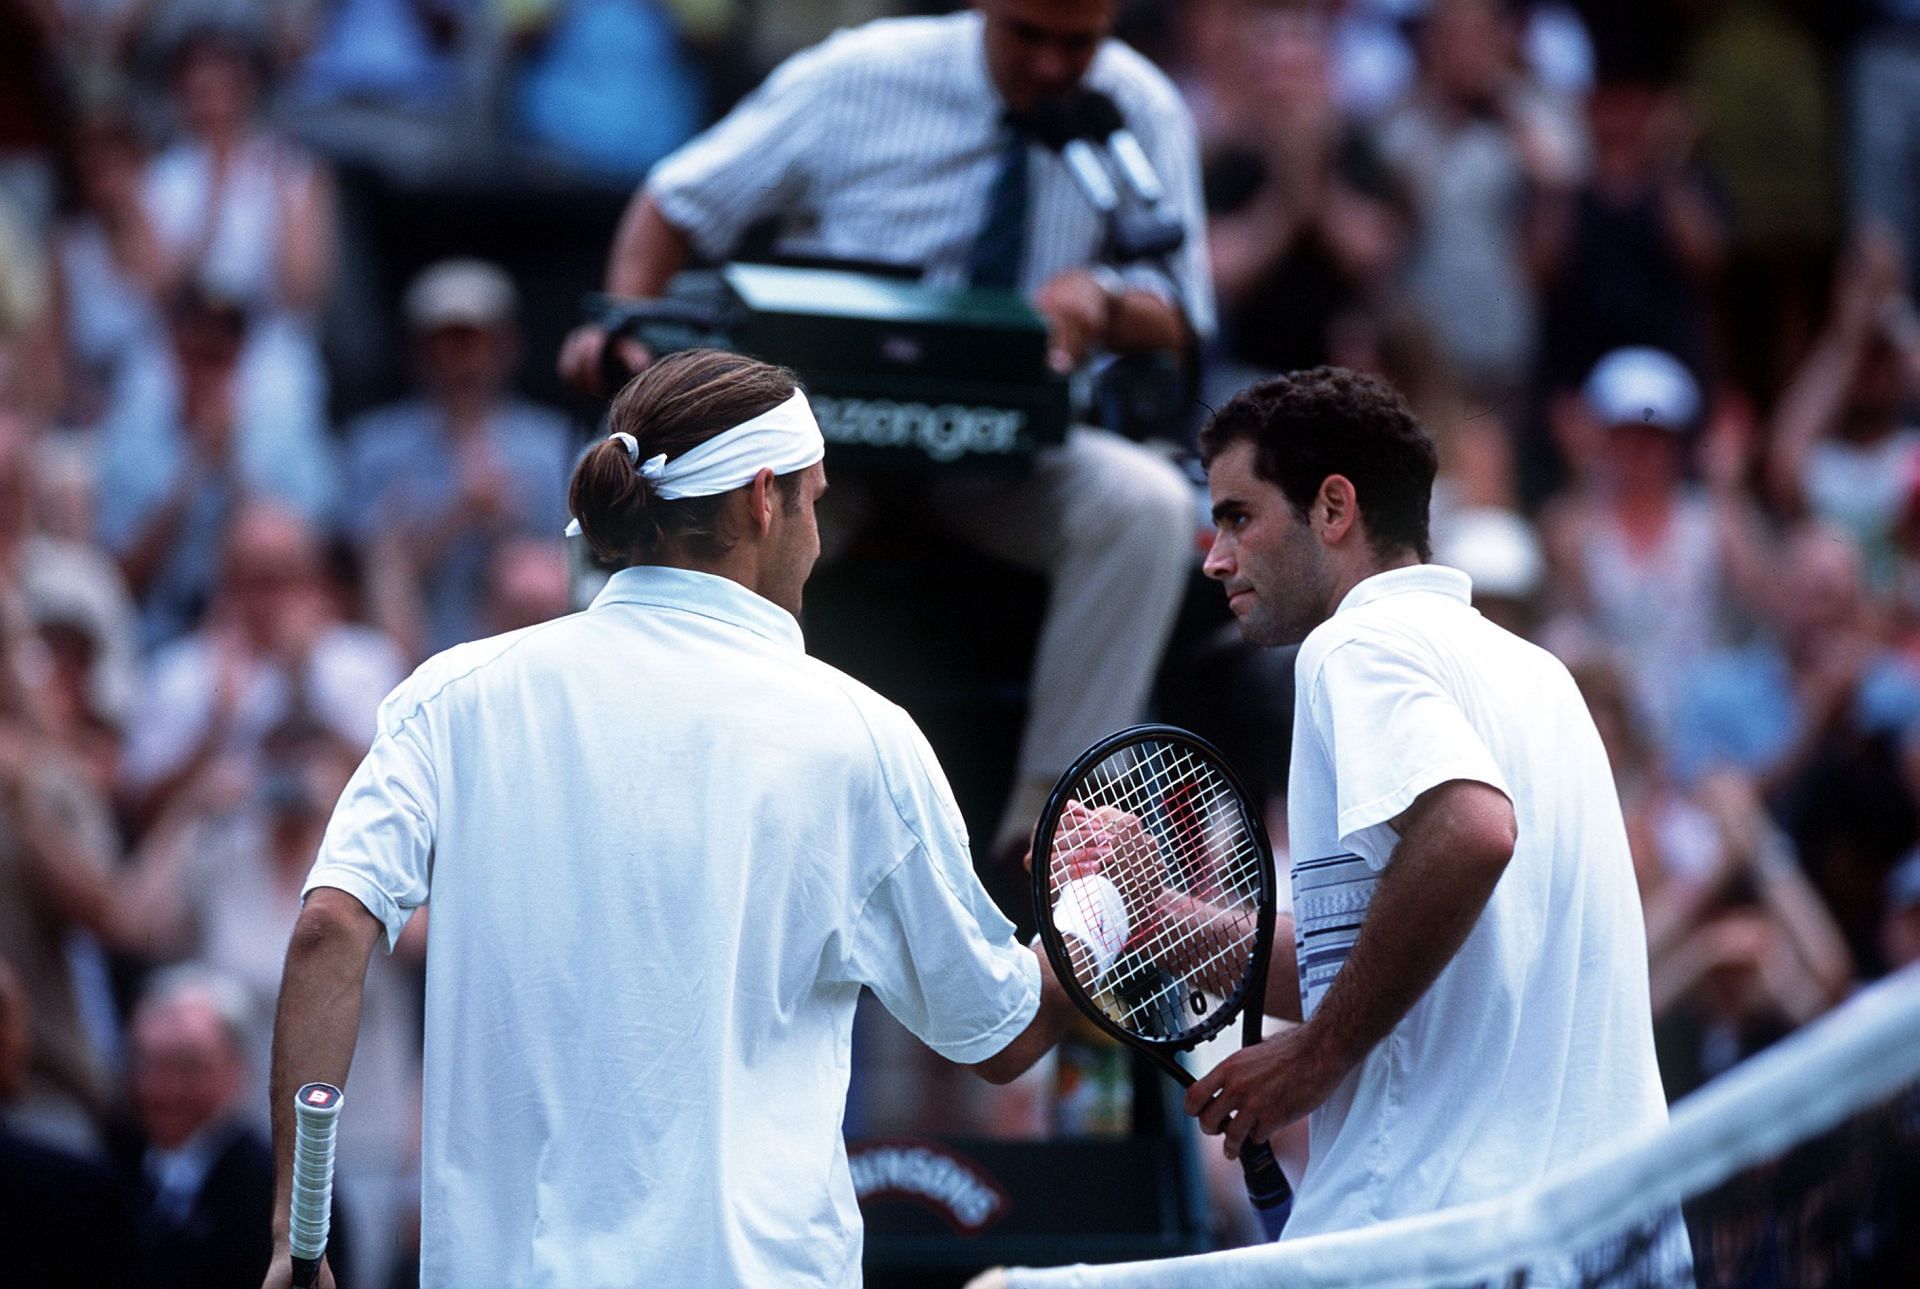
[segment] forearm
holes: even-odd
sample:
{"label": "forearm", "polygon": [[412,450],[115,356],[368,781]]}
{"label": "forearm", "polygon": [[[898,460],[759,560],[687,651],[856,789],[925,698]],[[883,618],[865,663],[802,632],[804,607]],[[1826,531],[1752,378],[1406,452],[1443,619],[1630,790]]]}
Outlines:
{"label": "forearm", "polygon": [[272,1049],[270,1096],[275,1164],[275,1197],[272,1222],[277,1245],[285,1242],[290,1210],[294,1123],[293,1097],[303,1084],[319,1081],[345,1087],[357,1037],[365,974],[381,926],[352,896],[326,887],[314,892],[297,921],[289,946],[276,1012]]}
{"label": "forearm", "polygon": [[970,1067],[990,1082],[1003,1084],[1017,1078],[1057,1044],[1077,1017],[1077,1010],[1056,977],[1046,953],[1036,946],[1033,950],[1038,959],[1041,987],[1038,1010],[1026,1028],[1004,1048],[993,1056]]}
{"label": "forearm", "polygon": [[671,279],[691,257],[691,240],[684,232],[669,222],[651,197],[641,191],[629,205],[616,234],[606,276],[606,290],[613,296],[648,298],[662,295]]}

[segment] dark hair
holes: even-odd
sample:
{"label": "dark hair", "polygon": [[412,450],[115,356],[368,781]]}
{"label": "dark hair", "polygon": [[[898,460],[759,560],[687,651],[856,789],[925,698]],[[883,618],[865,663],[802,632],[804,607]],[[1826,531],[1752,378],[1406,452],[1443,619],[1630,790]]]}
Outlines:
{"label": "dark hair", "polygon": [[1422,561],[1430,560],[1429,505],[1438,462],[1434,442],[1399,394],[1381,377],[1325,366],[1260,380],[1234,396],[1213,417],[1199,437],[1203,459],[1208,464],[1236,442],[1253,444],[1255,475],[1278,485],[1299,517],[1304,518],[1324,479],[1337,473],[1352,482],[1373,551],[1382,556],[1410,547]]}
{"label": "dark hair", "polygon": [[[690,349],[661,358],[628,383],[614,399],[609,418],[609,433],[630,433],[637,442],[641,461],[661,453],[671,460],[724,432],[787,401],[799,386],[792,372],[743,355],[708,349]],[[636,469],[623,444],[610,437],[592,446],[576,465],[569,487],[569,506],[596,558],[618,567],[671,546],[709,557],[725,553],[738,538],[721,531],[719,520],[727,494],[667,500],[660,498]],[[784,503],[789,510],[798,504],[798,474],[778,478]]]}

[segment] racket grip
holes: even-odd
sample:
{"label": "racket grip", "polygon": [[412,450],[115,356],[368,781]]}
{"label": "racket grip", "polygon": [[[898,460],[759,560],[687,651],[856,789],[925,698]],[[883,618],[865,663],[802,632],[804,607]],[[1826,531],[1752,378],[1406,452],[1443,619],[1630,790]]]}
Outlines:
{"label": "racket grip", "polygon": [[1257,1217],[1269,1240],[1279,1239],[1291,1213],[1293,1192],[1270,1148],[1263,1142],[1247,1143],[1240,1156],[1248,1192]]}
{"label": "racket grip", "polygon": [[298,1289],[309,1289],[317,1282],[319,1267],[327,1246],[330,1229],[335,1140],[343,1093],[327,1083],[310,1083],[300,1088],[295,1097],[295,1128],[289,1243],[293,1267],[292,1284]]}

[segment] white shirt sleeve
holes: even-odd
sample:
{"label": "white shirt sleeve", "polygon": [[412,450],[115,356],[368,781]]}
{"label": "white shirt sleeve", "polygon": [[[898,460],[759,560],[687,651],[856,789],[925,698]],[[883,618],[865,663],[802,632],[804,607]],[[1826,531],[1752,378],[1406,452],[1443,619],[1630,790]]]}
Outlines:
{"label": "white shirt sleeve", "polygon": [[900,1022],[942,1056],[957,1062],[974,1063],[995,1055],[1023,1030],[1038,1011],[1041,984],[1037,957],[1013,939],[1014,927],[991,900],[974,872],[961,816],[932,752],[920,732],[905,719],[907,747],[886,758],[890,794],[899,819],[890,833],[908,839],[909,851],[875,886],[853,920],[846,974],[870,988]]}
{"label": "white shirt sleeve", "polygon": [[1378,870],[1385,866],[1399,837],[1389,824],[1427,790],[1453,780],[1484,782],[1511,797],[1511,791],[1487,746],[1451,693],[1414,653],[1392,641],[1360,637],[1343,642],[1330,651],[1307,680],[1302,711],[1327,753],[1335,784],[1336,824],[1341,842]]}
{"label": "white shirt sleeve", "polygon": [[791,56],[722,120],[659,163],[649,177],[645,188],[670,223],[688,236],[702,256],[724,259],[751,225],[774,212],[790,212],[800,205],[808,186],[811,162],[828,143],[827,117],[835,100],[833,85],[834,40]]}
{"label": "white shirt sleeve", "polygon": [[411,687],[403,686],[382,706],[376,739],[335,806],[314,866],[302,891],[303,897],[317,887],[332,887],[352,895],[385,925],[390,952],[415,909],[427,903],[437,819],[437,780],[417,702],[401,700]]}
{"label": "white shirt sleeve", "polygon": [[919,849],[894,868],[869,896],[853,928],[851,974],[870,989],[899,1021],[941,1056],[960,1063],[975,1063],[995,1055],[1023,1031],[1037,1013],[1040,993],[1039,965],[1033,952],[1014,943],[1011,926],[997,910],[983,918],[979,906],[992,907],[969,867],[961,874]]}

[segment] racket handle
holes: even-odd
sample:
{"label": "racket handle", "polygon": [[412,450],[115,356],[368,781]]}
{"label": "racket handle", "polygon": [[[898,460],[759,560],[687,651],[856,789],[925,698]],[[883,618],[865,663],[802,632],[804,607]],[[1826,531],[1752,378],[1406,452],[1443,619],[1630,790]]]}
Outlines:
{"label": "racket handle", "polygon": [[327,1083],[310,1083],[300,1088],[295,1097],[295,1132],[289,1238],[293,1272],[292,1283],[297,1289],[309,1289],[317,1282],[319,1267],[327,1246],[330,1229],[335,1140],[343,1093]]}
{"label": "racket handle", "polygon": [[1292,1211],[1293,1192],[1271,1150],[1265,1143],[1253,1142],[1244,1147],[1240,1156],[1248,1192],[1257,1217],[1269,1240],[1278,1240]]}

